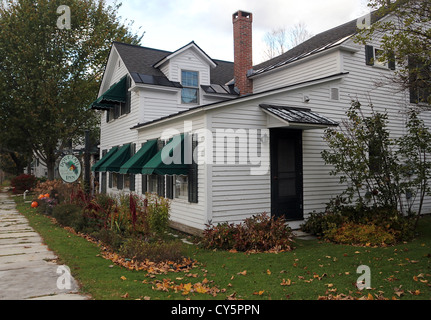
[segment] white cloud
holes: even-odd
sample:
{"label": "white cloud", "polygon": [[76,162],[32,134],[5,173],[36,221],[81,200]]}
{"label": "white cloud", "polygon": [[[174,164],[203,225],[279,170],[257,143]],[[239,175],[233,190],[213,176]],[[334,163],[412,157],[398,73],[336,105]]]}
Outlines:
{"label": "white cloud", "polygon": [[[193,40],[211,57],[216,59],[233,60],[232,14],[238,10],[253,12],[253,27],[254,63],[260,62],[262,55],[262,39],[266,31],[279,27],[289,27],[299,22],[304,22],[311,33],[316,34],[356,18],[366,12],[366,0],[305,0],[301,1],[293,0],[169,0],[163,1],[157,0],[123,0],[123,5],[119,14],[124,18],[135,21],[135,26],[146,32],[142,42],[144,46],[173,51]],[[109,4],[114,0],[108,0]]]}

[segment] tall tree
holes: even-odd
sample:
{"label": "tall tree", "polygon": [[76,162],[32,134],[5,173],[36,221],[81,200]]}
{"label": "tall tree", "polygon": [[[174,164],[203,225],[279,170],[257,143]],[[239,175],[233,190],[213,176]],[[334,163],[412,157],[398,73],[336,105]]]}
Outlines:
{"label": "tall tree", "polygon": [[410,90],[411,94],[411,102],[431,102],[431,1],[427,0],[369,0],[369,5],[374,11],[375,17],[382,17],[387,16],[387,19],[381,19],[373,23],[369,28],[365,28],[358,34],[357,39],[359,42],[366,43],[373,37],[380,36],[382,40],[381,45],[383,52],[380,59],[384,61],[397,61],[397,67],[393,77],[390,80],[400,85],[401,88]]}
{"label": "tall tree", "polygon": [[270,59],[282,54],[312,37],[312,34],[308,31],[306,26],[303,22],[299,22],[292,27],[288,29],[282,27],[273,29],[265,34],[264,41],[266,46],[264,52],[265,58]]}
{"label": "tall tree", "polygon": [[104,0],[1,0],[0,5],[0,120],[2,132],[9,132],[2,140],[8,140],[7,136],[15,138],[15,143],[32,150],[48,167],[48,179],[53,179],[55,164],[62,151],[71,141],[76,142],[82,138],[86,129],[94,129],[98,122],[97,113],[88,107],[96,97],[106,60],[113,41],[120,41],[138,45],[143,37],[129,31],[130,24],[122,23],[118,16],[118,10],[121,4],[107,5]]}

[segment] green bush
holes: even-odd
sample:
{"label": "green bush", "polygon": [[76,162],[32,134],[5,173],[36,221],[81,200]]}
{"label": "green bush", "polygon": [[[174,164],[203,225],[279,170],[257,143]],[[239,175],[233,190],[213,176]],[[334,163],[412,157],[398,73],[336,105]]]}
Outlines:
{"label": "green bush", "polygon": [[323,234],[328,230],[338,226],[347,221],[347,219],[340,214],[334,213],[314,212],[310,214],[310,215],[306,222],[301,226],[301,230],[308,233],[321,237],[325,235]]}
{"label": "green bush", "polygon": [[[340,229],[345,224],[349,225],[353,224],[363,226],[374,225],[380,230],[384,230],[394,237],[396,242],[405,241],[412,239],[414,235],[414,220],[408,216],[404,216],[395,209],[390,207],[365,207],[343,206],[326,213],[312,213],[305,223],[301,226],[301,230],[324,238],[331,241],[335,239],[332,236],[336,230]],[[353,243],[355,239],[352,238],[350,243]]]}
{"label": "green bush", "polygon": [[112,230],[108,229],[102,229],[95,231],[91,232],[91,236],[102,242],[105,245],[111,248],[115,251],[118,251],[123,244],[125,240],[123,236]]}
{"label": "green bush", "polygon": [[224,223],[216,226],[210,226],[204,231],[204,235],[201,244],[204,248],[211,249],[219,249],[228,250],[232,249],[240,251],[258,251],[281,250],[292,250],[293,235],[290,228],[283,218],[271,218],[265,213],[248,218],[242,223],[237,225]]}
{"label": "green bush", "polygon": [[330,229],[325,232],[325,238],[333,242],[341,244],[358,245],[375,246],[379,246],[392,245],[396,243],[396,238],[393,231],[384,228],[373,224],[358,224],[352,222],[348,223],[344,223],[341,227]]}
{"label": "green bush", "polygon": [[120,247],[119,254],[124,257],[129,258],[141,262],[143,262],[148,259],[150,261],[155,262],[168,261],[177,262],[183,259],[184,255],[182,251],[182,243],[178,241],[162,242],[149,242],[145,240],[137,239],[129,239]]}
{"label": "green bush", "polygon": [[60,225],[73,228],[76,232],[80,232],[84,230],[87,226],[87,221],[83,213],[83,209],[81,207],[74,204],[60,204],[55,206],[52,211],[52,215],[57,221]]}
{"label": "green bush", "polygon": [[157,195],[146,193],[147,205],[147,209],[146,216],[148,220],[149,230],[157,235],[161,235],[168,229],[170,216],[169,212],[170,208],[170,204],[169,200],[162,197],[158,197]]}

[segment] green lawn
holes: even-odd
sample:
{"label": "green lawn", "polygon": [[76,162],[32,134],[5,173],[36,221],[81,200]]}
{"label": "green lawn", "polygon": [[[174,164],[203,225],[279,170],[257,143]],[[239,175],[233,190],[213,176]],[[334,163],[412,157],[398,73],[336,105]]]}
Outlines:
{"label": "green lawn", "polygon": [[[17,198],[18,210],[29,218],[31,226],[40,233],[46,243],[60,258],[62,263],[70,267],[73,275],[81,284],[83,293],[89,294],[96,300],[152,299],[150,300],[219,299],[224,300],[228,298],[244,299],[275,300],[316,300],[320,297],[350,296],[356,298],[364,297],[376,299],[380,298],[406,300],[416,299],[423,300],[431,300],[431,217],[427,216],[421,220],[417,238],[411,242],[383,248],[355,247],[325,243],[314,240],[298,240],[294,251],[276,254],[272,253],[250,254],[203,250],[191,245],[184,244],[187,254],[198,261],[197,267],[185,272],[171,273],[149,277],[146,271],[130,271],[102,258],[98,246],[53,224],[51,220],[31,209],[28,204],[23,204],[22,199]],[[360,265],[369,266],[371,273],[371,289],[360,291],[355,287],[356,281],[361,274],[355,273]],[[197,289],[201,284],[211,291],[200,294]],[[159,284],[165,283],[165,291],[155,290]],[[175,288],[183,288],[175,293]],[[192,290],[183,289],[191,287],[196,289]]]}

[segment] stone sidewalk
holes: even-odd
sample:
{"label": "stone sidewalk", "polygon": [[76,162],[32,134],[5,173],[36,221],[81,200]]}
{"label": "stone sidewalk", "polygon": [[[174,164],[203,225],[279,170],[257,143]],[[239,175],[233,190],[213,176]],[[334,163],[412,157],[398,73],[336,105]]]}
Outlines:
{"label": "stone sidewalk", "polygon": [[14,200],[9,197],[8,194],[0,191],[0,300],[87,300],[90,298],[79,294],[77,282],[72,278],[68,278],[67,268],[56,263],[57,258],[53,252],[49,250],[47,246],[43,244],[42,238],[30,226],[27,219],[17,211]]}

